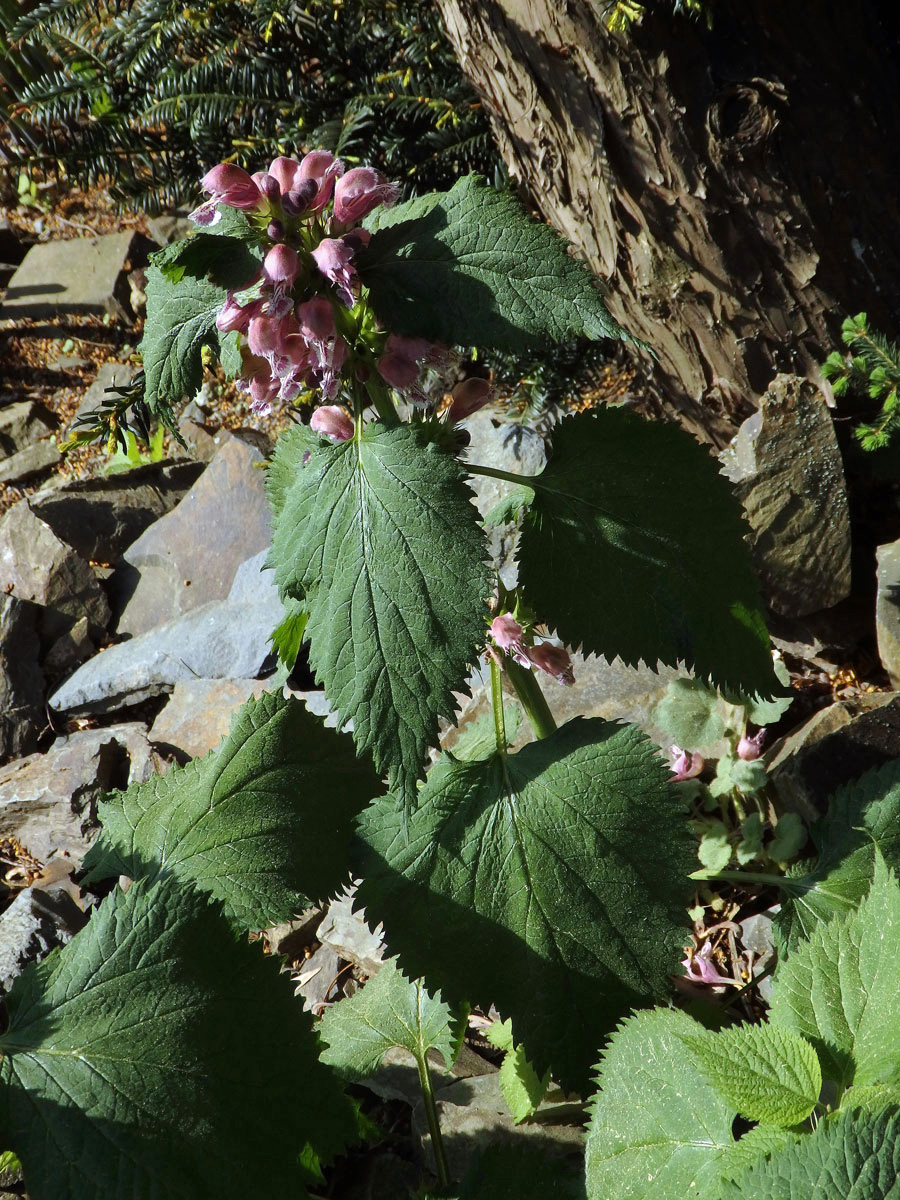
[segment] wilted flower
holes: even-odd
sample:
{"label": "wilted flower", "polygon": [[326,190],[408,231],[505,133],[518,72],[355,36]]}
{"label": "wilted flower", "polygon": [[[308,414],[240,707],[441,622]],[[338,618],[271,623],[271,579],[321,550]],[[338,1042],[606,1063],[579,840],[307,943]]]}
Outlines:
{"label": "wilted flower", "polygon": [[480,409],[491,400],[493,392],[489,381],[481,378],[472,377],[456,385],[451,392],[452,399],[448,412],[448,417],[451,423],[462,421]]}
{"label": "wilted flower", "polygon": [[490,634],[496,644],[499,648],[512,654],[515,660],[524,666],[531,666],[523,642],[523,627],[508,613],[503,613],[494,618],[490,627]]}
{"label": "wilted flower", "polygon": [[334,195],[334,220],[337,228],[356,224],[375,208],[382,204],[387,205],[394,203],[399,195],[399,186],[390,182],[378,171],[367,167],[358,167],[349,171],[337,182]]}
{"label": "wilted flower", "polygon": [[722,974],[712,961],[712,942],[706,939],[698,952],[688,954],[682,962],[687,977],[695,982],[710,985],[735,985],[735,980]]}
{"label": "wilted flower", "polygon": [[310,427],[315,431],[325,435],[335,442],[346,441],[353,437],[354,429],[352,420],[340,406],[322,406],[315,411],[310,422]]}
{"label": "wilted flower", "polygon": [[574,685],[574,674],[570,655],[564,648],[547,643],[526,648],[525,652],[531,663],[564,685],[569,686]]}
{"label": "wilted flower", "polygon": [[685,751],[673,744],[669,748],[668,754],[670,761],[670,768],[673,782],[679,782],[694,778],[702,772],[705,766],[705,761],[701,755]]}
{"label": "wilted flower", "polygon": [[751,761],[758,759],[762,753],[762,749],[765,739],[765,729],[760,729],[756,734],[752,736],[745,734],[740,740],[737,747],[737,754],[742,760]]}

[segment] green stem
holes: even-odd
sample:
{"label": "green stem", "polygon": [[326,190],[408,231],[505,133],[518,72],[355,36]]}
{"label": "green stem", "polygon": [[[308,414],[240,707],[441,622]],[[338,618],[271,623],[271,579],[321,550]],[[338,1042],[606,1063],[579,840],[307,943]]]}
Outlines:
{"label": "green stem", "polygon": [[366,382],[365,386],[370,400],[382,421],[388,426],[396,426],[401,423],[395,407],[384,389],[373,376]]}
{"label": "green stem", "polygon": [[491,653],[490,662],[492,708],[497,749],[500,754],[505,754],[507,750],[507,742],[502,690],[501,668],[497,658]]}
{"label": "green stem", "polygon": [[464,465],[466,471],[471,474],[477,474],[507,481],[514,484],[532,487],[536,485],[540,476],[526,476],[476,464],[466,463]]}
{"label": "green stem", "polygon": [[431,1137],[437,1175],[440,1191],[445,1192],[449,1191],[450,1181],[449,1172],[427,1060],[424,1053],[420,1051],[416,1056],[419,1078],[423,1099],[423,1104]]}
{"label": "green stem", "polygon": [[525,668],[510,658],[505,664],[507,674],[537,737],[542,738],[550,736],[558,727],[538,682],[532,670]]}
{"label": "green stem", "polygon": [[707,880],[716,880],[735,883],[756,883],[781,887],[785,886],[783,877],[761,872],[741,871],[720,871],[707,876]]}

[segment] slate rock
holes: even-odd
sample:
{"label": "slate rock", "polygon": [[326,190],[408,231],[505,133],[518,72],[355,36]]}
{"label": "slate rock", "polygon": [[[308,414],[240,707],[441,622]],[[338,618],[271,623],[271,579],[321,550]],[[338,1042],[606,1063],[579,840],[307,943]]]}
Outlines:
{"label": "slate rock", "polygon": [[139,254],[139,246],[147,240],[131,231],[35,244],[30,249],[10,281],[0,308],[0,319],[53,316],[58,313],[107,313],[124,320],[131,320],[125,265]]}
{"label": "slate rock", "polygon": [[188,759],[202,756],[218,746],[228,733],[235,715],[239,708],[249,700],[267,690],[267,681],[250,679],[201,679],[185,679],[176,683],[168,701],[156,718],[149,735],[151,743],[168,752],[175,750]]}
{"label": "slate rock", "polygon": [[147,224],[151,237],[158,246],[163,247],[169,244],[183,239],[196,232],[197,228],[188,218],[188,210],[179,210],[173,213],[165,213],[158,216],[148,217]]}
{"label": "slate rock", "polygon": [[894,689],[900,689],[900,540],[877,548],[877,576],[876,631],[879,657]]}
{"label": "slate rock", "polygon": [[384,942],[380,923],[373,931],[366,922],[364,910],[353,911],[356,888],[350,885],[339,898],[330,903],[324,919],[317,932],[318,939],[323,945],[331,947],[342,959],[353,963],[369,976],[376,974],[382,965],[384,956]]}
{"label": "slate rock", "polygon": [[57,738],[46,753],[33,754],[0,767],[0,837],[15,837],[32,856],[45,863],[55,852],[64,854],[80,862],[96,831],[96,802],[102,792],[148,778],[154,767],[143,724],[128,723],[104,728],[80,731]]}
{"label": "slate rock", "polygon": [[[121,614],[117,627],[119,633],[135,636],[209,603],[226,598],[242,562],[268,547],[270,541],[269,508],[265,493],[265,471],[256,466],[265,456],[247,436],[228,435],[208,466],[178,506],[147,529],[125,552],[123,566],[117,573],[114,585]],[[231,674],[218,669],[213,675]]]}
{"label": "slate rock", "polygon": [[831,415],[823,396],[811,383],[796,376],[778,375],[762,398],[758,411],[745,421],[728,447],[719,455],[724,469],[744,506],[751,528],[751,549],[767,602],[777,613],[797,617],[831,607],[847,597],[851,590],[849,508],[843,466]]}
{"label": "slate rock", "polygon": [[29,887],[21,891],[6,910],[0,915],[0,996],[6,995],[17,977],[30,963],[41,961],[52,949],[65,945],[86,922],[86,916],[64,890],[59,888],[47,889]]}
{"label": "slate rock", "polygon": [[129,640],[113,645],[81,666],[50,698],[49,704],[57,710],[78,713],[113,711],[125,703],[134,704],[173,688],[180,680],[257,678],[273,657],[269,637],[284,613],[270,572],[262,573],[259,568],[265,556],[263,551],[239,569],[228,599],[203,606]]}
{"label": "slate rock", "polygon": [[299,968],[296,975],[297,983],[295,994],[304,997],[303,1011],[311,1011],[318,1015],[326,1003],[340,999],[341,995],[340,962],[338,953],[330,945],[321,945]]}
{"label": "slate rock", "polygon": [[89,561],[112,563],[152,524],[174,508],[202,474],[203,464],[187,461],[171,461],[145,465],[113,476],[77,480],[41,490],[30,497],[28,502],[33,512],[51,528],[56,535]]}
{"label": "slate rock", "polygon": [[137,368],[131,365],[108,361],[100,365],[94,380],[85,392],[76,412],[77,417],[84,416],[103,406],[112,397],[106,393],[106,389],[117,385],[124,388],[129,385],[137,372]]}
{"label": "slate rock", "polygon": [[40,643],[37,632],[38,608],[13,596],[0,593],[0,758],[17,757],[29,754],[35,749],[39,734],[46,722],[44,710],[44,681],[39,664]]}
{"label": "slate rock", "polygon": [[56,429],[59,423],[55,415],[44,404],[31,400],[22,400],[11,403],[0,408],[0,453],[9,457],[27,446],[46,437]]}
{"label": "slate rock", "polygon": [[63,635],[81,616],[87,616],[93,630],[104,631],[109,620],[110,610],[106,595],[87,562],[74,550],[60,539],[32,510],[26,499],[13,506],[0,520],[0,590],[40,606],[45,610],[41,618],[41,637],[47,644]]}
{"label": "slate rock", "polygon": [[50,438],[26,446],[15,453],[0,460],[0,483],[11,484],[23,483],[47,472],[59,464],[61,456],[56,442]]}
{"label": "slate rock", "polygon": [[[495,408],[489,406],[461,423],[461,428],[468,431],[471,439],[466,455],[468,462],[523,475],[539,475],[546,463],[546,442],[536,431],[520,423],[502,420]],[[506,587],[514,587],[518,572],[513,560],[519,531],[513,522],[488,529],[489,551]],[[473,475],[468,481],[476,496],[476,505],[483,518],[514,490],[515,484],[485,476]]]}
{"label": "slate rock", "polygon": [[96,648],[90,636],[90,624],[85,616],[77,620],[71,628],[53,643],[43,660],[44,673],[49,683],[54,685],[69,675],[78,666],[92,655]]}

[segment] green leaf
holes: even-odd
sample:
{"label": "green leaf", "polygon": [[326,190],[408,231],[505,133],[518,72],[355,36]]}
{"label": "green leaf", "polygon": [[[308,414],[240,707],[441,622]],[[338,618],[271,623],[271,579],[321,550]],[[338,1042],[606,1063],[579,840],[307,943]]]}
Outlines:
{"label": "green leaf", "polygon": [[716,820],[700,822],[702,830],[697,856],[700,862],[708,871],[714,874],[726,869],[731,859],[733,851],[729,833],[723,822]]}
{"label": "green leaf", "polygon": [[423,196],[398,206],[381,216],[368,248],[357,256],[357,269],[378,319],[395,332],[445,343],[520,350],[549,341],[565,341],[578,337],[634,340],[609,316],[599,284],[589,270],[569,255],[565,241],[548,226],[532,220],[510,193],[495,190],[473,175],[460,178],[448,193]]}
{"label": "green leaf", "polygon": [[[497,751],[497,742],[493,713],[485,713],[462,730],[452,748],[453,756],[459,760],[471,760],[488,758]],[[504,704],[504,726],[506,735],[507,747],[515,740],[521,723],[521,711],[516,703]]]}
{"label": "green leaf", "polygon": [[822,1084],[821,1069],[813,1046],[801,1036],[783,1028],[760,1024],[748,1025],[683,1037],[701,1071],[719,1094],[744,1117],[753,1121],[786,1126],[796,1125],[804,1121],[818,1102]]}
{"label": "green leaf", "polygon": [[[732,693],[723,697],[730,703],[744,707],[747,721],[761,727],[776,723],[790,707],[793,702],[793,694],[770,700],[762,700],[737,693]],[[779,682],[786,688],[790,688],[791,680],[789,671],[781,660],[775,659],[773,663],[774,672]]]}
{"label": "green leaf", "polygon": [[795,857],[807,842],[808,836],[805,825],[801,817],[796,812],[786,812],[780,816],[776,825],[774,835],[768,847],[768,852],[771,859],[777,862],[785,862]]}
{"label": "green leaf", "polygon": [[783,946],[790,949],[836,915],[851,911],[867,892],[873,876],[876,848],[893,870],[900,871],[900,759],[863,774],[861,778],[842,787],[830,798],[824,817],[810,829],[810,836],[819,853],[815,866],[789,873],[781,883],[787,897],[775,922]]}
{"label": "green leaf", "polygon": [[584,1182],[579,1169],[570,1157],[566,1159],[535,1148],[526,1144],[490,1144],[482,1153],[474,1157],[459,1187],[458,1200],[585,1200]]}
{"label": "green leaf", "polygon": [[303,640],[308,619],[303,603],[289,598],[285,606],[285,616],[272,633],[270,640],[281,662],[287,666],[288,670],[292,670],[298,657]]}
{"label": "green leaf", "polygon": [[627,1019],[611,1039],[599,1066],[600,1090],[594,1102],[587,1140],[586,1171],[588,1200],[613,1200],[622,1196],[634,1200],[684,1200],[717,1196],[716,1185],[724,1160],[734,1145],[732,1126],[736,1112],[707,1080],[682,1038],[697,1034],[702,1028],[685,1014],[675,1010],[654,1009]]}
{"label": "green leaf", "polygon": [[408,970],[449,995],[496,1007],[508,1017],[539,1073],[549,1068],[565,1087],[584,1088],[597,1047],[624,1010],[668,991],[684,944],[692,843],[665,765],[650,742],[634,727],[578,718],[515,754],[462,763],[445,754],[433,768],[405,825],[402,807],[389,796],[368,809],[359,820],[360,843],[355,870],[363,877],[359,898],[371,915],[385,923],[387,943]]}
{"label": "green leaf", "polygon": [[239,712],[220,747],[205,757],[117,793],[101,807],[102,834],[84,859],[92,880],[122,873],[135,878],[166,871],[223,901],[226,913],[246,929],[257,930],[289,917],[312,900],[329,896],[345,881],[352,820],[381,788],[369,761],[357,758],[348,737],[326,727],[301,704],[272,692],[249,701]]}
{"label": "green leaf", "polygon": [[297,1158],[305,1140],[330,1154],[353,1130],[350,1109],[330,1072],[320,1065],[311,1023],[293,996],[290,981],[255,947],[236,937],[207,898],[167,877],[153,882],[137,881],[125,895],[117,887],[67,947],[21,975],[7,1000],[11,1022],[0,1040],[0,1129],[22,1161],[31,1200],[130,1200],[140,1197],[245,1199],[250,1163],[255,1187],[268,1196],[305,1196]]}
{"label": "green leaf", "polygon": [[426,424],[388,428],[373,422],[351,441],[335,446],[304,434],[280,439],[270,484],[275,519],[271,560],[282,596],[306,603],[311,663],[342,726],[351,718],[358,748],[371,752],[379,771],[389,768],[396,786],[409,798],[423,769],[426,750],[437,743],[439,715],[453,718],[459,693],[485,639],[486,598],[490,591],[486,544],[460,463],[433,440],[437,430]]}
{"label": "green leaf", "polygon": [[761,856],[763,852],[763,822],[760,813],[751,813],[741,824],[741,839],[736,848],[736,857],[739,864],[744,865]]}
{"label": "green leaf", "polygon": [[515,1122],[520,1123],[534,1114],[543,1100],[550,1083],[550,1071],[545,1072],[540,1078],[527,1057],[523,1046],[514,1044],[511,1020],[496,1023],[486,1031],[486,1038],[493,1045],[504,1052],[504,1058],[499,1074],[499,1083],[504,1099]]}
{"label": "green leaf", "polygon": [[646,421],[621,409],[608,407],[562,419],[552,433],[552,457],[541,475],[528,480],[536,494],[525,518],[519,552],[520,578],[530,605],[571,646],[630,664],[680,664],[718,686],[766,696],[779,693],[744,534],[746,529],[740,507],[709,451],[676,425]]}
{"label": "green leaf", "polygon": [[[773,1125],[755,1125],[741,1136],[726,1156],[722,1159],[720,1177],[723,1181],[736,1179],[749,1167],[756,1164],[762,1158],[792,1141],[795,1134],[788,1129]],[[715,1193],[717,1200],[719,1193]]]}
{"label": "green leaf", "polygon": [[439,992],[432,997],[424,988],[422,979],[410,982],[397,967],[396,960],[389,960],[359,991],[326,1010],[318,1030],[327,1045],[321,1055],[322,1061],[334,1068],[343,1080],[354,1081],[369,1076],[377,1070],[387,1049],[396,1046],[406,1049],[422,1063],[430,1049],[441,1053],[448,1071],[456,1057],[454,1018],[449,1007],[441,1001]]}
{"label": "green leaf", "polygon": [[653,715],[654,722],[682,749],[695,750],[711,746],[725,735],[725,725],[722,715],[722,701],[716,692],[708,688],[700,680],[674,679],[668,685],[666,695],[656,708]]}
{"label": "green leaf", "polygon": [[879,854],[870,891],[857,910],[819,927],[777,969],[772,990],[771,1021],[806,1038],[819,1048],[826,1074],[842,1085],[865,1086],[871,1084],[900,1085],[900,1043],[896,1034],[900,1024],[900,887]]}
{"label": "green leaf", "polygon": [[724,1182],[721,1193],[722,1200],[882,1200],[900,1200],[900,1114],[890,1110],[874,1118],[865,1114],[840,1111],[819,1123],[814,1133],[794,1136],[782,1146],[758,1161],[735,1180]]}

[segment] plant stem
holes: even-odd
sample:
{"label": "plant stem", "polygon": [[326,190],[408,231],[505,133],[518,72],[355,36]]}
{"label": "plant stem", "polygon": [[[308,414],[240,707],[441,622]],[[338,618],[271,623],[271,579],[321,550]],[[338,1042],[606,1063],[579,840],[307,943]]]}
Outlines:
{"label": "plant stem", "polygon": [[548,737],[557,729],[557,725],[539,684],[532,670],[526,669],[511,659],[504,664],[507,674],[532,726],[536,736],[540,738]]}
{"label": "plant stem", "polygon": [[519,485],[533,487],[540,476],[526,476],[476,464],[464,463],[466,472],[504,480]]}
{"label": "plant stem", "polygon": [[439,1188],[443,1192],[449,1191],[450,1183],[449,1171],[431,1081],[427,1060],[424,1053],[420,1051],[416,1057],[424,1108],[431,1137]]}
{"label": "plant stem", "polygon": [[386,392],[374,378],[370,378],[365,385],[369,398],[380,418],[388,426],[396,426],[401,423],[396,409]]}
{"label": "plant stem", "polygon": [[498,753],[505,754],[507,750],[507,742],[503,702],[501,669],[498,661],[494,654],[491,654],[490,661],[492,707],[496,741]]}
{"label": "plant stem", "polygon": [[781,887],[785,884],[783,877],[771,874],[760,872],[728,871],[720,871],[711,875],[707,878],[736,883],[757,883]]}

